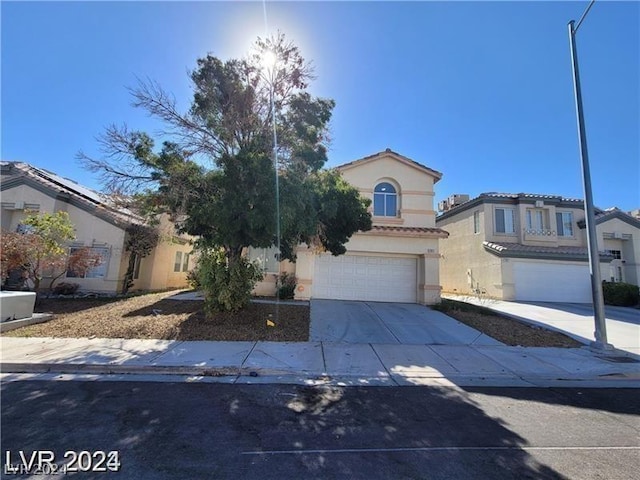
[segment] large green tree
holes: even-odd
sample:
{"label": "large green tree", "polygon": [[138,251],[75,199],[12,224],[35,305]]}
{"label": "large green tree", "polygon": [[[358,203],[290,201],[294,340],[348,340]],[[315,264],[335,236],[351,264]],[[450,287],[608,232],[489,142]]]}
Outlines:
{"label": "large green tree", "polygon": [[[165,133],[171,138],[156,152],[153,139],[145,133],[115,126],[109,127],[100,139],[105,155],[102,159],[91,158],[81,152],[79,156],[88,168],[101,174],[106,187],[121,194],[134,194],[149,212],[170,211],[181,230],[197,237],[203,253],[221,250],[227,270],[243,260],[242,253],[246,247],[267,247],[281,243],[281,256],[295,261],[295,246],[302,242],[325,249],[336,255],[345,253],[344,245],[354,232],[372,228],[367,209],[369,202],[335,172],[322,169],[327,160],[328,127],[334,105],[333,100],[313,96],[306,90],[314,76],[310,64],[304,60],[297,47],[279,34],[265,39],[258,39],[252,52],[247,58],[224,61],[212,55],[199,59],[195,70],[190,73],[194,92],[190,109],[185,114],[179,111],[175,99],[155,82],[146,81],[131,90],[135,106],[143,108],[166,125]],[[281,231],[278,239],[276,218],[278,210]],[[272,64],[265,65],[264,58],[272,58]],[[255,272],[247,272],[247,278],[255,278]],[[243,263],[240,271],[251,270]],[[247,289],[254,285],[252,280],[247,282]],[[276,175],[280,187],[276,192]]]}

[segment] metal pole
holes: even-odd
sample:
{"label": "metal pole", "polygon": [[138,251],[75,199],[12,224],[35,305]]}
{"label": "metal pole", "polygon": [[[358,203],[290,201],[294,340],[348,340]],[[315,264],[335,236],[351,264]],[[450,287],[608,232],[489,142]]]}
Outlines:
{"label": "metal pole", "polygon": [[585,199],[584,205],[591,279],[592,295],[594,310],[595,332],[594,331],[595,341],[590,345],[594,348],[604,350],[610,350],[614,347],[607,342],[607,338],[603,295],[600,268],[600,261],[597,243],[597,237],[588,154],[581,93],[575,36],[574,23],[573,19],[568,25],[573,73],[573,78],[580,150]]}
{"label": "metal pole", "polygon": [[[273,125],[273,158],[275,174],[275,189],[276,211],[276,237],[277,256],[276,260],[278,265],[278,276],[276,280],[276,289],[280,279],[282,262],[281,249],[281,230],[280,207],[279,177],[278,158],[277,152],[278,148],[275,101],[275,81],[277,73],[276,69],[277,57],[276,58],[271,75],[271,113]],[[280,303],[279,292],[276,290],[276,322],[279,322],[279,309]]]}

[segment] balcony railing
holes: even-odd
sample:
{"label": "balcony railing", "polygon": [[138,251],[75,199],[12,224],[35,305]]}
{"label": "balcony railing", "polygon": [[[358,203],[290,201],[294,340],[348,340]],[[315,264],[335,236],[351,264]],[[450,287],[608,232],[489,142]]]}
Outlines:
{"label": "balcony railing", "polygon": [[525,229],[524,231],[525,235],[536,236],[550,237],[554,237],[556,236],[556,232],[555,230],[545,229]]}

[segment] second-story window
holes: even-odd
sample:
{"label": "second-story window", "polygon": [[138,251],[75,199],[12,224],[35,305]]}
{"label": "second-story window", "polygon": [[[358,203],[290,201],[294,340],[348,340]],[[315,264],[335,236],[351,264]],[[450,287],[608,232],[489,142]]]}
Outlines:
{"label": "second-story window", "polygon": [[526,213],[527,229],[533,231],[541,233],[546,230],[548,230],[547,212],[543,210],[539,209],[527,209]]}
{"label": "second-story window", "polygon": [[573,220],[571,212],[556,212],[557,228],[557,232],[558,236],[569,237],[573,237]]}
{"label": "second-story window", "polygon": [[479,211],[475,211],[473,215],[474,229],[474,233],[476,234],[480,232],[480,213]]}
{"label": "second-story window", "polygon": [[395,217],[397,216],[397,192],[393,185],[387,182],[377,184],[374,190],[374,216]]}
{"label": "second-story window", "polygon": [[515,234],[515,210],[512,208],[495,208],[495,229],[496,233]]}

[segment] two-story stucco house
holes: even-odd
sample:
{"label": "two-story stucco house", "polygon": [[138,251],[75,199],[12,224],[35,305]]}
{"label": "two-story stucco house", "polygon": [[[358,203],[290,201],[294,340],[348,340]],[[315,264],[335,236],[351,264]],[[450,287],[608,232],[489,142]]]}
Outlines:
{"label": "two-story stucco house", "polygon": [[[111,294],[120,292],[127,268],[129,253],[125,251],[126,230],[129,225],[143,223],[141,219],[128,210],[115,207],[105,196],[51,172],[20,162],[0,162],[1,183],[1,226],[4,231],[18,231],[21,221],[28,213],[66,211],[76,231],[76,240],[68,245],[69,249],[88,247],[101,256],[104,262],[81,277],[69,272],[60,280],[79,284],[81,290]],[[187,273],[192,266],[190,259],[191,246],[187,237],[176,234],[173,225],[164,217],[160,224],[161,241],[147,257],[136,259],[133,290],[158,290],[187,287],[188,283],[186,279]]]}
{"label": "two-story stucco house", "polygon": [[[445,211],[436,220],[436,225],[449,231],[450,237],[441,243],[440,251],[443,255],[440,278],[445,292],[467,294],[482,294],[504,300],[575,302],[591,302],[590,278],[583,201],[551,195],[484,193],[470,200],[464,195],[461,204],[444,206]],[[640,221],[617,209],[606,211],[598,210],[596,221],[602,280],[627,282],[637,285],[640,278]]]}
{"label": "two-story stucco house", "polygon": [[[358,189],[362,196],[372,199],[371,208],[373,227],[370,231],[355,233],[346,245],[347,253],[336,257],[328,253],[317,253],[303,246],[298,247],[296,264],[284,264],[283,270],[295,274],[298,281],[296,299],[339,299],[434,304],[440,300],[439,261],[439,239],[446,238],[448,233],[435,226],[434,185],[443,174],[388,149],[373,155],[337,167],[343,178]],[[267,250],[251,250],[251,258],[260,258],[265,262],[267,274],[256,290],[259,295],[272,293],[278,267],[271,252]]]}

